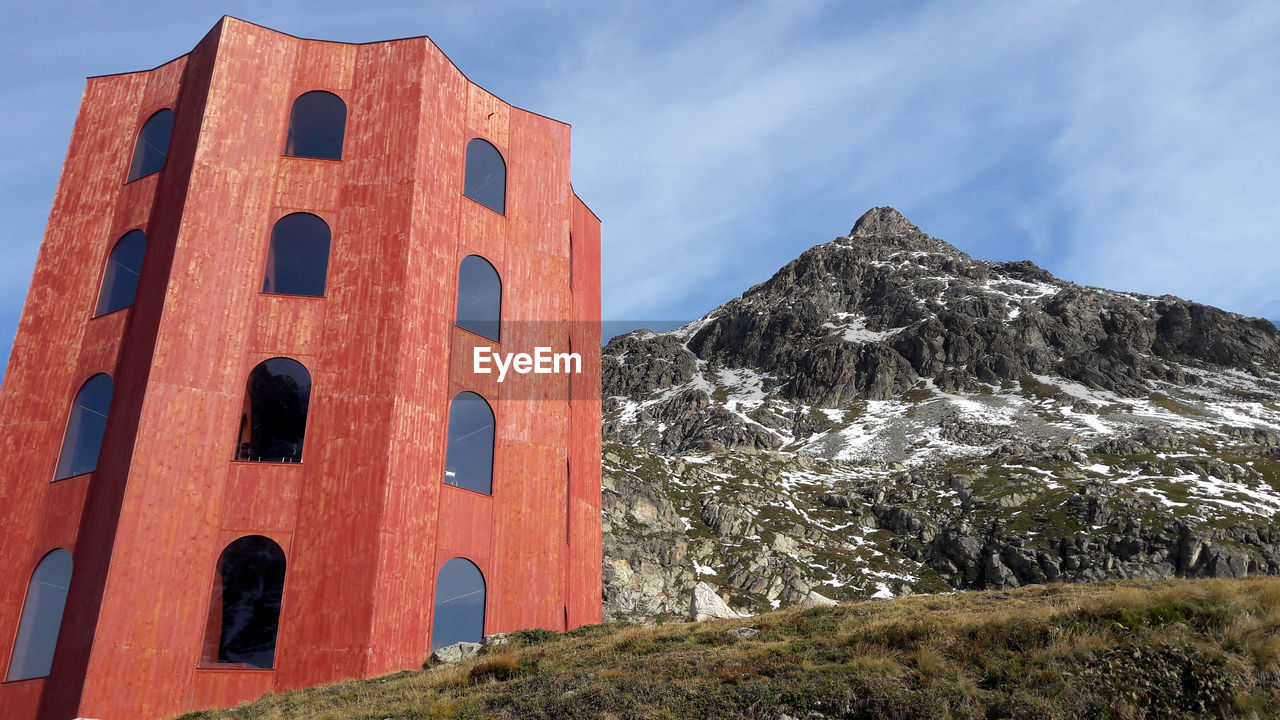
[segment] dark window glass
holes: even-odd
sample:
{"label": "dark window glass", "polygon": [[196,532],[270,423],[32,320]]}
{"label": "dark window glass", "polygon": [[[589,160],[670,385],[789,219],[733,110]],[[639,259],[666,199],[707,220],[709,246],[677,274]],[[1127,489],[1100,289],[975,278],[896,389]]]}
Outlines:
{"label": "dark window glass", "polygon": [[135,148],[127,180],[131,181],[159,171],[165,167],[167,155],[175,120],[174,111],[166,108],[155,113],[146,122],[137,136]]}
{"label": "dark window glass", "polygon": [[467,144],[464,195],[499,213],[505,213],[505,198],[506,166],[501,154],[491,143],[477,137]]}
{"label": "dark window glass", "polygon": [[273,462],[301,462],[311,385],[311,378],[306,368],[296,361],[288,358],[273,358],[259,364],[250,372],[241,422],[237,456],[238,460]]}
{"label": "dark window glass", "polygon": [[96,374],[82,386],[73,403],[54,480],[66,478],[95,471],[105,429],[113,391],[113,382],[107,374]]}
{"label": "dark window glass", "polygon": [[453,558],[444,564],[437,577],[432,632],[432,651],[461,641],[478,642],[483,638],[485,610],[485,582],[480,570],[471,562],[463,558]]}
{"label": "dark window glass", "polygon": [[502,290],[500,278],[495,268],[481,256],[472,255],[464,258],[459,268],[458,295],[456,325],[495,341],[500,339],[501,297]]}
{"label": "dark window glass", "polygon": [[[254,535],[240,538],[230,544],[220,555],[210,609],[210,631],[217,631],[217,648],[216,659],[206,650],[205,662],[234,663],[257,668],[273,668],[286,568],[284,553],[276,543],[268,538]],[[210,640],[205,647],[211,650],[213,644]]]}
{"label": "dark window glass", "polygon": [[445,479],[445,483],[491,495],[494,443],[494,415],[489,405],[479,394],[464,391],[456,396],[450,404]]}
{"label": "dark window glass", "polygon": [[330,229],[326,222],[315,215],[307,213],[293,213],[282,218],[273,226],[262,292],[292,295],[324,296],[331,235]]}
{"label": "dark window glass", "polygon": [[124,235],[116,244],[109,256],[103,276],[100,294],[95,315],[102,315],[131,306],[134,302],[146,246],[146,235],[140,230],[132,230]]}
{"label": "dark window glass", "polygon": [[285,154],[290,156],[339,160],[342,156],[347,109],[345,103],[336,95],[323,91],[312,91],[301,95],[293,102]]}
{"label": "dark window glass", "polygon": [[59,548],[47,554],[41,561],[32,575],[26,596],[13,653],[6,681],[13,681],[47,676],[51,668],[72,571],[72,556],[67,550]]}

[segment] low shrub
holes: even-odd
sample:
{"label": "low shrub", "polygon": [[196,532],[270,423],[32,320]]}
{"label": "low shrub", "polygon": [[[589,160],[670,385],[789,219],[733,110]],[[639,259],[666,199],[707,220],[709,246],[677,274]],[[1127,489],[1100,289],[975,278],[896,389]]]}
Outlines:
{"label": "low shrub", "polygon": [[472,682],[481,682],[487,680],[504,681],[513,677],[519,673],[521,666],[519,657],[515,653],[497,656],[490,656],[487,660],[477,663],[470,671],[469,676]]}

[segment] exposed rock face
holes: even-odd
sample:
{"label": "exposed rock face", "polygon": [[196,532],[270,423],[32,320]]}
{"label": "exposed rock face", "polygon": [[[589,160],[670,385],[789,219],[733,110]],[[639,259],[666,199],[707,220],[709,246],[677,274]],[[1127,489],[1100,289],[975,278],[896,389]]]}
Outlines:
{"label": "exposed rock face", "polygon": [[700,622],[711,619],[726,619],[741,617],[738,613],[732,610],[724,600],[717,595],[714,589],[704,582],[699,582],[693,589],[690,602],[689,619],[695,622]]}
{"label": "exposed rock face", "polygon": [[612,339],[605,350],[606,608],[611,617],[680,616],[699,578],[730,593],[733,605],[756,611],[818,597],[843,598],[1123,577],[1230,576],[1280,570],[1280,333],[1273,324],[1167,296],[1151,297],[1073,285],[1028,262],[981,262],[924,233],[891,208],[874,208],[857,221],[849,235],[805,251],[768,280],[683,328],[659,334],[642,330]]}
{"label": "exposed rock face", "polygon": [[798,603],[803,607],[825,607],[837,605],[837,602],[815,591],[811,591]]}
{"label": "exposed rock face", "polygon": [[[686,343],[695,358],[728,368],[751,367],[788,381],[781,396],[830,408],[852,399],[885,400],[898,395],[926,377],[956,389],[975,389],[976,382],[1014,381],[1025,375],[1054,375],[1127,396],[1146,396],[1152,380],[1188,381],[1188,374],[1175,363],[1209,363],[1252,373],[1264,365],[1274,368],[1280,349],[1280,335],[1268,321],[1248,318],[1170,297],[1153,298],[1081,287],[1058,280],[1030,262],[988,263],[974,260],[943,241],[928,237],[890,208],[874,208],[860,219],[849,236],[808,250],[768,280],[709,314]],[[694,368],[673,335],[651,336],[653,362],[615,364],[605,376],[606,394],[633,397],[686,381]],[[610,343],[609,355],[641,353],[634,333]],[[616,382],[651,377],[656,383]]]}
{"label": "exposed rock face", "polygon": [[688,593],[696,579],[683,523],[659,478],[645,479],[628,474],[611,474],[604,477],[603,540],[603,579],[606,617],[635,617],[680,616],[687,610]]}
{"label": "exposed rock face", "polygon": [[697,369],[693,356],[684,349],[683,344],[674,336],[640,332],[619,336],[611,341],[611,354],[628,361],[611,363],[603,368],[603,385],[611,389],[612,394],[631,396],[641,399],[654,390],[679,385],[688,381]]}

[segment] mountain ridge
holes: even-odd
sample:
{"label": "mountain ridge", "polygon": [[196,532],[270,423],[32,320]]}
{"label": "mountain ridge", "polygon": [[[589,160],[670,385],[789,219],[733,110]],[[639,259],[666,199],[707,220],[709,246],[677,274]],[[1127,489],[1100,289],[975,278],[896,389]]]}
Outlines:
{"label": "mountain ridge", "polygon": [[[1280,568],[1272,520],[1279,507],[1280,334],[1271,323],[1176,298],[1117,292],[1063,281],[1028,261],[982,262],[925,233],[891,207],[864,212],[847,235],[812,247],[768,278],[688,325],[662,333],[637,331],[611,339],[604,351],[606,510],[606,591],[608,610],[624,615],[674,614],[695,579],[711,579],[747,610],[833,595],[847,597],[966,587],[998,587],[1054,579],[1273,572]],[[1067,528],[1090,537],[1079,549]],[[1224,530],[1237,520],[1256,530]]]}

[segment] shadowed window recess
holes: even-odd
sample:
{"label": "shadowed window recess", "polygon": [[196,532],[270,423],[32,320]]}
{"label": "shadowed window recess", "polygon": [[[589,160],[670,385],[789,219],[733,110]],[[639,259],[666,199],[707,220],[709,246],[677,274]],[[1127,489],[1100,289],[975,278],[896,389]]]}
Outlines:
{"label": "shadowed window recess", "polygon": [[226,663],[256,668],[273,668],[286,568],[285,556],[278,544],[266,537],[253,535],[240,538],[228,545],[219,558],[212,593],[204,657],[205,664]]}
{"label": "shadowed window recess", "polygon": [[134,302],[146,246],[146,236],[142,230],[132,230],[120,238],[110,253],[104,272],[95,316],[99,316],[131,306]]}
{"label": "shadowed window recess", "polygon": [[58,548],[45,555],[32,575],[27,591],[13,652],[6,678],[7,682],[47,676],[50,672],[72,572],[72,556],[66,549]]}
{"label": "shadowed window recess", "polygon": [[166,108],[155,113],[146,121],[138,135],[127,181],[131,181],[162,170],[165,166],[175,120],[174,111]]}
{"label": "shadowed window recess", "polygon": [[306,296],[324,296],[331,237],[330,228],[321,217],[308,213],[293,213],[278,220],[272,229],[262,291],[266,293]]}
{"label": "shadowed window recess", "polygon": [[494,414],[484,397],[472,392],[462,392],[455,396],[450,405],[445,477],[445,483],[486,494],[491,494],[494,445]]}
{"label": "shadowed window recess", "polygon": [[495,268],[485,259],[476,255],[470,255],[463,259],[459,268],[457,309],[455,325],[497,342],[500,338],[501,300],[502,291],[501,280]]}
{"label": "shadowed window recess", "polygon": [[464,195],[499,213],[505,214],[505,199],[506,167],[502,155],[491,143],[476,137],[468,143],[466,151],[466,164],[464,184]]}
{"label": "shadowed window recess", "polygon": [[113,382],[107,374],[97,374],[90,378],[78,392],[72,406],[54,479],[58,480],[95,471],[107,422],[113,391]]}
{"label": "shadowed window recess", "polygon": [[347,109],[343,100],[333,93],[322,91],[313,91],[302,94],[294,101],[291,111],[285,154],[289,156],[338,160],[342,157]]}
{"label": "shadowed window recess", "polygon": [[475,564],[464,558],[453,558],[444,564],[437,577],[433,619],[431,650],[435,650],[460,642],[478,642],[483,638],[484,628],[486,587],[483,575]]}
{"label": "shadowed window recess", "polygon": [[244,461],[283,462],[301,462],[311,387],[311,377],[306,368],[296,360],[281,357],[269,359],[258,364],[249,375],[239,432],[236,459]]}

